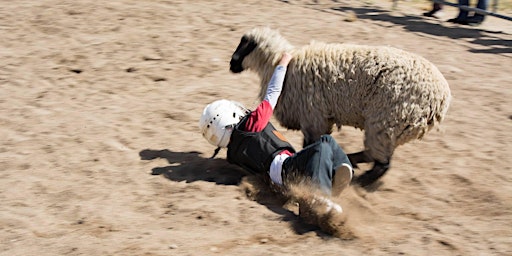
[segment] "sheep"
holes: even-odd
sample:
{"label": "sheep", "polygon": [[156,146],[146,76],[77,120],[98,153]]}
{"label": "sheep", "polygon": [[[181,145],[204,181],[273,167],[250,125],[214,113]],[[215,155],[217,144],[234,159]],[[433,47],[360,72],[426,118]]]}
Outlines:
{"label": "sheep", "polygon": [[274,111],[275,117],[283,127],[293,130],[300,130],[304,135],[303,147],[315,142],[322,134],[332,134],[334,124],[339,130],[343,125],[352,126],[364,130],[364,151],[348,154],[351,162],[356,169],[358,163],[373,163],[373,167],[358,177],[355,182],[364,187],[371,185],[387,172],[390,166],[390,161],[396,147],[412,140],[420,139],[429,131],[443,121],[451,100],[451,93],[447,82],[439,70],[429,61],[418,55],[388,46],[367,46],[361,45],[328,43],[313,41],[308,45],[295,48],[276,30],[265,27],[257,27],[245,33],[233,54],[230,63],[230,72],[239,73],[245,70],[251,70],[257,73],[261,80],[259,98],[263,100],[271,75],[283,52],[288,51],[294,56],[288,67],[282,92]]}

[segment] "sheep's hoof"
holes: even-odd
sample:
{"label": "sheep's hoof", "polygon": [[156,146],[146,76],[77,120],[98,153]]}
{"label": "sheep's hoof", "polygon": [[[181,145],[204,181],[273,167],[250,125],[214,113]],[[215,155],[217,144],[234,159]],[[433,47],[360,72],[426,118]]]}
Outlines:
{"label": "sheep's hoof", "polygon": [[367,155],[365,151],[360,151],[362,152],[352,153],[347,155],[353,167],[354,168],[358,168],[358,163],[368,163],[374,161],[372,158]]}
{"label": "sheep's hoof", "polygon": [[374,183],[381,177],[386,173],[389,168],[389,163],[385,164],[375,161],[372,169],[367,171],[363,174],[358,177],[356,182],[362,187],[366,187]]}

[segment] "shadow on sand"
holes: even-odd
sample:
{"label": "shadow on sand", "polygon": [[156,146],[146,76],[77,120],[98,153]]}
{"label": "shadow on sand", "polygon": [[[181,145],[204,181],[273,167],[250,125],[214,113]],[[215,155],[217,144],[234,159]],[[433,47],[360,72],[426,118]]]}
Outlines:
{"label": "shadow on sand", "polygon": [[225,159],[211,159],[202,157],[200,152],[193,151],[187,152],[174,152],[167,149],[161,150],[144,149],[139,153],[141,160],[151,160],[159,158],[166,159],[170,165],[163,167],[157,167],[153,168],[151,174],[154,175],[162,175],[171,180],[179,182],[184,180],[188,183],[201,180],[203,181],[214,182],[220,185],[235,185],[239,184],[243,176],[247,175],[244,170],[234,165],[229,164]]}
{"label": "shadow on sand", "polygon": [[213,159],[202,157],[200,152],[195,151],[185,152],[174,152],[168,149],[158,150],[146,149],[139,152],[140,160],[151,160],[159,158],[166,159],[169,164],[168,166],[152,168],[151,175],[162,175],[170,180],[178,182],[185,181],[189,183],[196,181],[203,181],[214,182],[219,185],[239,185],[246,194],[247,198],[255,201],[281,216],[283,221],[287,221],[297,234],[302,234],[313,231],[319,236],[328,237],[328,235],[321,231],[318,227],[303,223],[295,213],[283,207],[287,200],[285,197],[271,190],[268,185],[262,178],[244,171],[242,168],[228,163],[225,159],[215,158]]}
{"label": "shadow on sand", "polygon": [[308,7],[318,11],[332,13],[338,13],[342,15],[345,13],[352,12],[356,14],[358,19],[364,20],[365,19],[376,21],[380,21],[379,25],[384,27],[399,26],[408,31],[416,33],[434,36],[441,38],[458,39],[463,39],[475,45],[477,47],[468,49],[469,52],[478,53],[484,53],[505,54],[512,53],[512,40],[507,40],[499,35],[510,35],[502,31],[493,31],[465,25],[455,25],[446,21],[438,20],[430,18],[424,17],[420,14],[405,14],[395,15],[393,11],[371,6],[359,7],[344,6],[334,7],[327,9],[319,9],[313,4]]}

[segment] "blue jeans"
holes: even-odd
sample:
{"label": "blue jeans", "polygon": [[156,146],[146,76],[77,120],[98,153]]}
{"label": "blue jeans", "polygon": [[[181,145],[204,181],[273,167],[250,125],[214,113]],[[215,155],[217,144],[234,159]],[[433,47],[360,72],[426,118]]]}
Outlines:
{"label": "blue jeans", "polygon": [[318,185],[321,190],[326,194],[331,195],[332,185],[332,180],[337,167],[344,163],[352,166],[348,157],[331,135],[322,135],[318,141],[309,145],[284,161],[283,166],[283,176],[284,184],[298,178],[299,180],[304,177],[309,177],[314,184]]}
{"label": "blue jeans", "polygon": [[[469,12],[465,10],[460,9],[459,13],[457,17],[458,20],[467,20]],[[476,7],[477,8],[484,10],[488,10],[487,9],[488,0],[479,0]],[[471,20],[482,22],[483,21],[485,16],[480,14],[475,13],[475,14],[472,18],[471,16]],[[459,0],[458,2],[460,6],[461,5],[469,6],[469,0]]]}

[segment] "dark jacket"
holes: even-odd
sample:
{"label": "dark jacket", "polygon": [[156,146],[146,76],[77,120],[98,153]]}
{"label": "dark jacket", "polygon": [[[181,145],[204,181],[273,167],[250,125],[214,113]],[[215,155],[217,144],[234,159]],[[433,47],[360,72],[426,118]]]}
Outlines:
{"label": "dark jacket", "polygon": [[286,140],[282,134],[278,132],[270,122],[267,125],[261,132],[249,132],[245,131],[245,126],[249,116],[247,114],[234,128],[227,149],[227,158],[228,162],[238,165],[255,174],[261,174],[268,173],[271,163],[276,155],[285,150],[295,153],[293,146]]}

